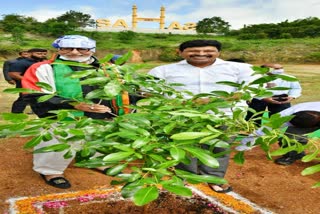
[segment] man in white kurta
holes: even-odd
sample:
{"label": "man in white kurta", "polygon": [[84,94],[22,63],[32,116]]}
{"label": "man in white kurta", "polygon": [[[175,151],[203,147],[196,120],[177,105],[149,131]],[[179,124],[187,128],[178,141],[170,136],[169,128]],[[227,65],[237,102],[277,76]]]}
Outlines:
{"label": "man in white kurta", "polygon": [[[185,85],[181,86],[174,86],[177,90],[182,91],[186,90],[195,95],[202,93],[207,93],[218,90],[218,91],[235,92],[236,88],[229,86],[216,83],[222,81],[228,81],[237,83],[248,82],[252,81],[255,78],[252,76],[253,71],[249,66],[245,66],[241,63],[229,62],[218,58],[220,54],[221,47],[221,43],[215,40],[193,40],[182,43],[179,48],[180,56],[184,58],[185,60],[175,63],[154,68],[148,74],[158,78],[166,80],[167,83],[181,83]],[[218,169],[209,167],[204,165],[198,165],[197,159],[193,159],[191,165],[182,165],[182,169],[196,173],[219,176],[217,177],[224,177],[228,166],[229,159],[229,155],[226,155],[219,158],[218,159],[220,166]],[[231,190],[231,187],[224,188],[214,184],[208,184],[215,192],[227,192]],[[228,115],[232,115],[231,109],[221,109]],[[224,150],[221,148],[216,148],[213,153],[218,153]],[[190,95],[185,94],[185,98],[190,98]]]}
{"label": "man in white kurta", "polygon": [[[297,98],[301,96],[302,90],[301,86],[299,81],[289,81],[279,78],[267,83],[265,87],[270,88],[270,92],[272,92],[272,97],[262,98],[254,98],[248,106],[253,109],[257,112],[265,111],[267,107],[270,116],[290,107],[292,100]],[[260,67],[265,67],[270,69],[267,74],[271,76],[274,75],[279,75],[286,76],[292,78],[296,78],[293,76],[285,74],[282,65],[276,64],[270,63],[272,64],[265,64]],[[273,87],[282,87],[288,89],[280,90],[272,90]],[[246,119],[250,119],[253,115],[253,113],[249,111],[247,115]],[[259,125],[261,125],[261,119],[255,121]]]}

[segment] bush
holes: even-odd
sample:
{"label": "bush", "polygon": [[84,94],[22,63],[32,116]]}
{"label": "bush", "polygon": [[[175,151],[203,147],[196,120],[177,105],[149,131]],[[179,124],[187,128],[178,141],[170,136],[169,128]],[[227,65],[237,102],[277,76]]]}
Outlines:
{"label": "bush", "polygon": [[239,34],[237,38],[240,40],[248,40],[253,39],[254,35],[255,34],[244,33],[240,33],[242,34]]}
{"label": "bush", "polygon": [[319,64],[320,60],[320,52],[315,52],[313,53],[312,53],[306,56],[305,61],[308,62],[318,62]]}
{"label": "bush", "polygon": [[166,48],[162,49],[160,56],[159,54],[159,58],[161,61],[168,62],[173,62],[178,61],[183,59],[179,56],[179,55],[176,49],[177,48]]}
{"label": "bush", "polygon": [[133,40],[137,35],[135,32],[131,31],[122,31],[120,32],[119,32],[118,36],[119,40],[121,40],[123,42],[129,42]]}
{"label": "bush", "polygon": [[12,55],[17,55],[18,52],[22,50],[22,48],[17,44],[11,44],[7,45],[2,45],[2,48],[0,50],[0,55],[6,56],[9,55],[9,56]]}
{"label": "bush", "polygon": [[159,39],[165,39],[169,36],[167,34],[161,33],[163,34],[157,33],[151,36],[154,38]]}
{"label": "bush", "polygon": [[243,40],[258,39],[264,39],[268,38],[268,34],[264,33],[265,32],[260,32],[255,34],[251,33],[243,33],[238,36],[238,39]]}
{"label": "bush", "polygon": [[281,39],[286,39],[293,38],[291,34],[289,33],[282,33],[280,36]]}

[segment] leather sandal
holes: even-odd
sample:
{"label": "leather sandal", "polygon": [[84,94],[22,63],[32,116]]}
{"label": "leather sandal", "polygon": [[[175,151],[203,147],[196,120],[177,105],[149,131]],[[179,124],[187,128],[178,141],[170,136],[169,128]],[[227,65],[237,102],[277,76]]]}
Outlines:
{"label": "leather sandal", "polygon": [[41,176],[47,184],[57,188],[66,189],[71,187],[71,185],[69,181],[63,177],[55,177],[48,180],[46,179],[45,175],[41,174],[40,174]]}

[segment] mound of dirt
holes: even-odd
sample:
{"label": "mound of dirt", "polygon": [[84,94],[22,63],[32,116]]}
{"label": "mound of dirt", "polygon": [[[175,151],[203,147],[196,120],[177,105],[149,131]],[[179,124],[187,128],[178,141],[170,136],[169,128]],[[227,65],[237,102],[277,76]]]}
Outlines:
{"label": "mound of dirt", "polygon": [[[271,161],[266,159],[264,152],[257,148],[252,150],[245,155],[246,161],[243,166],[236,165],[231,161],[226,177],[233,187],[234,191],[260,206],[279,214],[314,214],[319,213],[320,207],[319,199],[320,189],[312,189],[311,186],[315,183],[320,180],[319,174],[308,176],[301,176],[300,173],[304,168],[316,164],[314,163],[303,163],[299,161],[290,166],[280,166],[275,164]],[[27,139],[21,138],[15,138],[7,139],[1,138],[0,143],[1,156],[0,163],[0,212],[4,213],[8,212],[9,206],[6,202],[9,198],[28,196],[35,196],[73,191],[87,190],[97,187],[108,186],[111,180],[111,178],[95,171],[71,166],[65,172],[66,177],[70,180],[72,187],[67,190],[57,189],[53,187],[46,185],[40,176],[32,170],[32,156],[30,152],[23,150],[23,146]],[[194,212],[197,213],[206,213],[204,212]],[[171,198],[170,201],[175,201]]]}

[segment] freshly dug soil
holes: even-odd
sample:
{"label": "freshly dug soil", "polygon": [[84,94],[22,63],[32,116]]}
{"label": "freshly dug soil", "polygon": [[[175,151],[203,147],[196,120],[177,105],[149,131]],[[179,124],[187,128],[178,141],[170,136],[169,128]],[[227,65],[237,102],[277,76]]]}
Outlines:
{"label": "freshly dug soil", "polygon": [[[195,195],[194,197],[190,198],[181,197],[165,192],[161,192],[158,199],[152,202],[147,205],[141,206],[137,206],[133,204],[133,202],[126,200],[121,200],[119,195],[114,197],[110,196],[106,200],[102,200],[90,201],[86,203],[80,203],[76,200],[72,201],[68,201],[68,206],[63,208],[64,213],[69,214],[136,214],[149,214],[151,213],[162,214],[227,214],[229,213],[222,210],[222,209],[212,204],[207,200]],[[45,208],[44,211],[49,214],[60,214],[60,208],[52,209],[54,208]]]}
{"label": "freshly dug soil", "polygon": [[[320,188],[313,189],[310,187],[320,179],[319,173],[308,176],[303,176],[299,173],[305,168],[316,163],[303,163],[299,161],[290,166],[280,166],[275,164],[271,161],[266,159],[265,155],[258,147],[245,154],[245,164],[241,166],[235,164],[231,161],[226,177],[233,187],[234,191],[260,206],[279,214],[318,214],[320,209],[319,197],[320,193]],[[10,198],[38,196],[43,195],[85,190],[102,187],[110,187],[111,178],[93,170],[80,168],[71,166],[66,170],[65,175],[71,183],[72,187],[66,190],[54,188],[46,184],[39,175],[32,170],[32,156],[30,152],[23,150],[23,146],[27,139],[22,138],[2,139],[0,141],[0,149],[1,153],[0,164],[0,213],[7,213],[9,209],[9,204],[5,202]],[[156,206],[174,207],[172,213],[177,213],[180,208],[175,201],[170,198],[167,201],[162,199],[162,204]],[[109,209],[112,206],[118,207],[113,213],[119,213],[120,208],[124,208],[123,204],[118,205],[109,205]],[[88,207],[88,210],[101,209],[94,207],[102,205],[93,204]],[[71,211],[65,213],[81,213],[82,207],[75,212]],[[146,212],[160,214],[158,211]],[[136,209],[129,206],[128,209]]]}

